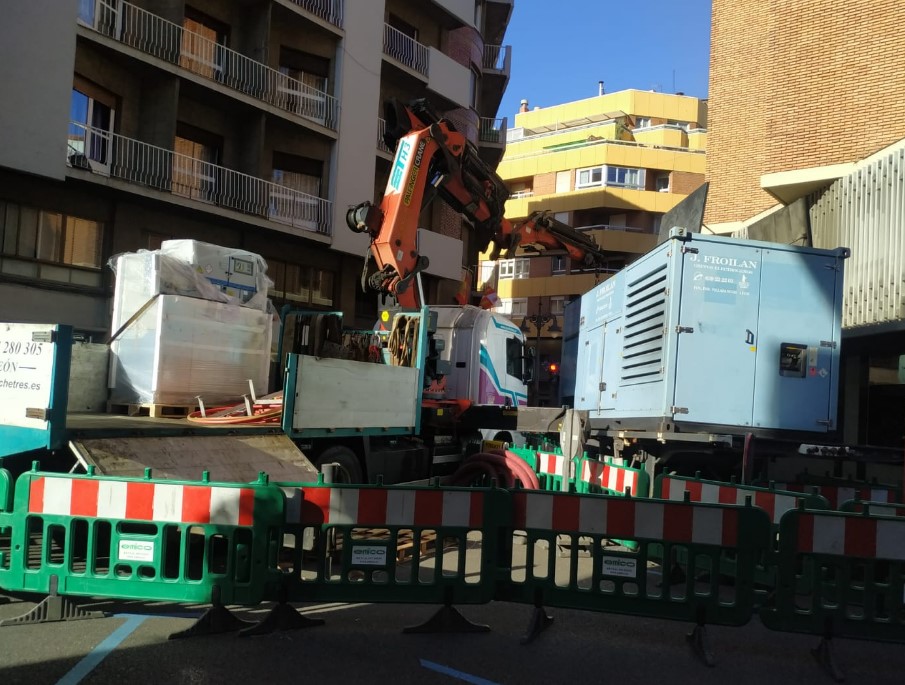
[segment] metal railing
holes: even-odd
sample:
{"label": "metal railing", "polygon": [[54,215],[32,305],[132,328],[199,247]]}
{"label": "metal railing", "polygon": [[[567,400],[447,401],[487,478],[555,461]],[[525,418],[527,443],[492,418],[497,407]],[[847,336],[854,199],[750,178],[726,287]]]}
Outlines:
{"label": "metal railing", "polygon": [[479,136],[479,141],[493,143],[506,144],[507,117],[495,118],[481,117],[480,121]]}
{"label": "metal railing", "polygon": [[484,45],[483,68],[491,70],[509,73],[509,67],[511,46],[505,45]]}
{"label": "metal railing", "polygon": [[297,191],[290,188],[189,156],[71,121],[67,165],[92,172],[259,217],[307,231],[328,235],[332,235],[332,202]]}
{"label": "metal railing", "polygon": [[110,4],[113,0],[102,0],[98,3],[92,28],[104,35],[136,49],[176,65],[242,93],[334,130],[337,128],[339,106],[336,98],[266,65],[251,59],[219,43],[124,1],[116,5]]}
{"label": "metal railing", "polygon": [[340,28],[344,27],[343,26],[344,0],[292,0],[293,3],[311,13]]}
{"label": "metal railing", "polygon": [[534,196],[534,190],[520,190],[514,192],[510,194],[509,199],[518,199],[523,198],[530,197]]}
{"label": "metal railing", "polygon": [[386,130],[386,121],[382,118],[378,118],[377,148],[382,151],[386,152],[390,154],[394,154],[394,150],[390,149],[386,144],[383,137]]}
{"label": "metal railing", "polygon": [[[706,154],[706,150],[693,149],[684,147],[657,145],[633,141],[627,141],[612,139],[599,139],[597,140],[581,140],[565,145],[519,154],[507,154],[507,160],[521,159],[564,152],[580,148],[601,145],[610,145],[681,152],[693,155]],[[529,136],[517,140],[520,142],[529,138]],[[570,131],[559,131],[560,134]],[[558,132],[551,132],[552,136]],[[515,141],[509,140],[510,143]]]}
{"label": "metal railing", "polygon": [[384,29],[383,53],[406,65],[424,76],[428,76],[429,62],[429,51],[427,47],[386,23]]}

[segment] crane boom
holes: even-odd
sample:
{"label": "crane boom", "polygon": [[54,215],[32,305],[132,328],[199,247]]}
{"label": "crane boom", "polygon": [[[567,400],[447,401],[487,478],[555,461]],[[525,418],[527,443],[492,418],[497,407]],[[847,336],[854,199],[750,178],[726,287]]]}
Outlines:
{"label": "crane boom", "polygon": [[493,241],[492,259],[502,252],[512,256],[519,247],[538,254],[548,250],[565,250],[571,257],[587,266],[602,264],[605,258],[603,252],[590,237],[553,218],[548,212],[534,212],[524,222],[512,223],[503,216],[510,192],[501,178],[481,160],[474,145],[446,119],[440,117],[424,99],[406,105],[390,99],[383,107],[387,124],[384,141],[395,153],[385,193],[379,206],[366,201],[349,209],[346,222],[353,231],[368,233],[371,239],[370,252],[378,268],[367,281],[372,288],[394,295],[401,306],[420,307],[416,290],[409,287],[414,276],[428,267],[428,258],[418,252],[417,239],[418,219],[423,208],[438,196],[473,225],[485,251]]}

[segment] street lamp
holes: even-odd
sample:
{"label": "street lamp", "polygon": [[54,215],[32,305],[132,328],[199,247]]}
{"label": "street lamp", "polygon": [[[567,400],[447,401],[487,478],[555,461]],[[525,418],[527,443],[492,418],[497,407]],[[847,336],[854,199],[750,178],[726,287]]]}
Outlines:
{"label": "street lamp", "polygon": [[547,327],[547,331],[551,333],[561,332],[555,315],[541,313],[541,307],[539,303],[537,314],[524,316],[519,329],[526,333],[532,331],[532,325],[535,332],[535,338],[533,368],[532,376],[535,402],[538,402],[539,391],[540,369],[540,343],[543,330]]}

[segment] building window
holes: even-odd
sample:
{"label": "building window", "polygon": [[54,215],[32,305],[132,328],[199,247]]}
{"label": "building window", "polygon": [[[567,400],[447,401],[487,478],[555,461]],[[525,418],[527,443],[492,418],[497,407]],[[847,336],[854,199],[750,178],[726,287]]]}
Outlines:
{"label": "building window", "polygon": [[115,117],[112,96],[99,96],[98,89],[93,89],[86,84],[72,89],[71,100],[67,158],[71,165],[96,171],[109,173],[112,154],[112,139]]}
{"label": "building window", "polygon": [[551,258],[552,259],[551,268],[554,275],[562,274],[567,272],[567,257],[564,255],[556,255]]}
{"label": "building window", "polygon": [[322,223],[320,195],[322,186],[323,162],[314,159],[281,153],[273,153],[273,168],[271,180],[276,186],[271,188],[269,217],[274,220],[284,221],[316,231]]}
{"label": "building window", "polygon": [[330,60],[316,55],[283,47],[280,51],[280,62],[279,71],[283,77],[277,88],[279,106],[300,116],[325,124],[327,116],[327,104],[326,97],[329,85]]}
{"label": "building window", "polygon": [[527,315],[527,309],[528,303],[527,298],[500,298],[500,304],[493,309],[498,313],[512,317],[522,317]]}
{"label": "building window", "polygon": [[624,187],[632,189],[643,190],[645,185],[645,170],[641,169],[610,166],[600,166],[576,170],[576,188],[584,188],[602,186]]}
{"label": "building window", "polygon": [[655,189],[659,192],[669,192],[670,182],[670,176],[669,172],[662,172],[658,173],[655,179]]}
{"label": "building window", "polygon": [[530,260],[526,258],[508,259],[499,261],[499,279],[503,280],[514,279],[525,279],[529,277]]}
{"label": "building window", "polygon": [[0,269],[3,273],[28,278],[95,287],[102,285],[101,277],[103,237],[103,224],[87,219],[61,213],[48,211],[9,202],[0,202]]}
{"label": "building window", "polygon": [[274,284],[270,292],[271,299],[279,303],[303,306],[319,306],[328,308],[333,306],[334,298],[334,275],[332,271],[272,259],[268,259],[268,276],[272,279]]}
{"label": "building window", "polygon": [[179,65],[199,75],[219,80],[223,75],[224,57],[228,31],[225,25],[186,6],[180,50]]}
{"label": "building window", "polygon": [[474,69],[470,69],[470,105],[471,109],[477,110],[479,89],[480,85],[480,77]]}
{"label": "building window", "polygon": [[639,116],[635,118],[635,128],[637,129],[651,127],[651,121],[650,117],[643,117]]}
{"label": "building window", "polygon": [[212,202],[216,191],[216,178],[215,167],[219,155],[217,149],[203,143],[177,136],[174,143],[173,172],[172,193],[185,197]]}
{"label": "building window", "polygon": [[564,312],[565,297],[561,296],[555,296],[550,298],[550,314],[555,316],[558,315],[562,315]]}

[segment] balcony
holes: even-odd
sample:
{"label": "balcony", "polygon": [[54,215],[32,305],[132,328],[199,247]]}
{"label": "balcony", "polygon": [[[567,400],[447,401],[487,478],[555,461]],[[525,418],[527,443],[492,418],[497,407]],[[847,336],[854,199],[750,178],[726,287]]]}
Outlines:
{"label": "balcony", "polygon": [[71,168],[89,171],[95,174],[162,191],[197,202],[215,206],[258,217],[299,230],[327,236],[332,235],[332,203],[287,187],[103,130],[72,121],[69,128],[67,163]]}
{"label": "balcony", "polygon": [[386,121],[382,118],[378,118],[377,148],[379,152],[385,153],[391,157],[394,155],[394,150],[390,149],[384,141],[384,134],[386,130]]}
{"label": "balcony", "polygon": [[486,42],[500,41],[503,39],[510,20],[513,9],[514,0],[487,0],[484,4],[484,26],[485,38]]}
{"label": "balcony", "polygon": [[290,0],[297,6],[339,28],[343,28],[344,0]]}
{"label": "balcony", "polygon": [[[102,1],[91,11],[80,8],[79,21],[102,35],[270,105],[335,131],[338,125],[339,107],[337,100],[328,94],[200,35],[186,30],[181,26],[126,2],[114,7]],[[320,5],[329,3],[311,0],[310,5]]]}
{"label": "balcony", "polygon": [[429,48],[386,23],[384,29],[383,53],[423,76],[428,78],[429,62]]}
{"label": "balcony", "polygon": [[505,45],[485,45],[482,66],[484,71],[498,73],[506,77],[510,76],[511,64],[511,46]]}
{"label": "balcony", "polygon": [[483,117],[480,120],[479,137],[479,142],[484,143],[505,146],[506,142],[507,118],[491,118]]}

